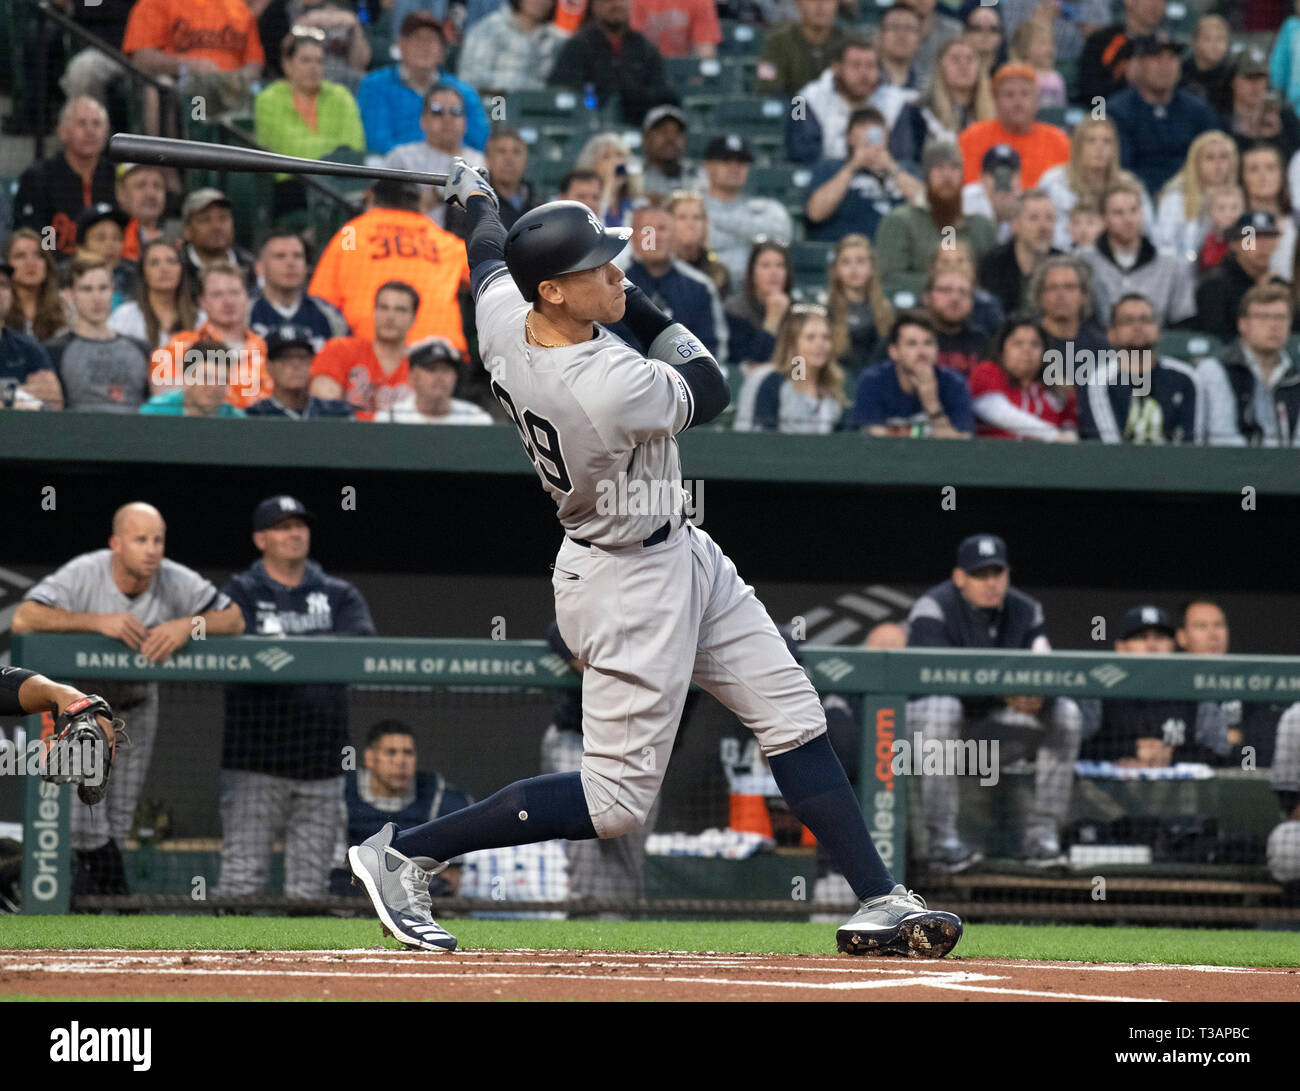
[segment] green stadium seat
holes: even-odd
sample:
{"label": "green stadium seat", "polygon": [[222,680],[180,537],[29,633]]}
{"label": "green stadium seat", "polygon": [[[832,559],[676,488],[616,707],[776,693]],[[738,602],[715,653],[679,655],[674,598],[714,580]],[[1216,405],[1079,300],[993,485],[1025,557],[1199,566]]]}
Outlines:
{"label": "green stadium seat", "polygon": [[796,279],[801,279],[821,285],[825,285],[828,266],[832,260],[834,248],[832,244],[814,241],[792,242],[789,249]]}
{"label": "green stadium seat", "polygon": [[586,110],[581,93],[565,89],[513,91],[506,99],[507,123],[513,126],[563,123],[589,128],[595,127],[598,123],[593,111]]}
{"label": "green stadium seat", "polygon": [[749,57],[757,57],[762,53],[764,42],[764,32],[762,27],[727,20],[721,22],[722,39],[718,48],[718,55],[724,57],[736,56]]}
{"label": "green stadium seat", "polygon": [[665,62],[668,84],[677,94],[679,98],[695,94],[726,96],[742,92],[743,67],[737,64],[727,64],[722,60],[714,58],[705,59],[686,57],[682,58],[668,58]]}
{"label": "green stadium seat", "polygon": [[1206,357],[1218,355],[1223,346],[1219,340],[1210,334],[1187,330],[1167,330],[1161,333],[1158,345],[1160,353],[1189,362],[1195,362]]}
{"label": "green stadium seat", "polygon": [[780,98],[742,98],[723,101],[712,112],[712,122],[722,129],[738,131],[746,127],[756,127],[760,129],[774,128],[783,140],[784,124],[790,107],[788,100]]}

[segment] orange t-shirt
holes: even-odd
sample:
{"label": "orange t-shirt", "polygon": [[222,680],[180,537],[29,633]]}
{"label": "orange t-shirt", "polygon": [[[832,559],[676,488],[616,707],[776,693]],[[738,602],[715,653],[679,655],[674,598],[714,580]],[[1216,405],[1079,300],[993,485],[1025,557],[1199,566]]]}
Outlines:
{"label": "orange t-shirt", "polygon": [[175,56],[210,60],[224,71],[234,71],[249,63],[265,64],[256,18],[243,0],[137,0],[129,15],[121,48],[128,55],[142,49],[153,48]]}
{"label": "orange t-shirt", "polygon": [[470,276],[465,243],[418,212],[376,207],[349,222],[329,241],[317,264],[308,291],[339,307],[356,337],[368,341],[374,337],[373,314],[376,291],[386,281],[397,280],[408,284],[419,293],[420,302],[414,325],[408,334],[408,344],[434,334],[446,338],[464,354],[468,351],[457,293]]}
{"label": "orange t-shirt", "polygon": [[340,398],[356,408],[356,418],[363,420],[372,420],[376,411],[386,410],[409,393],[409,363],[405,357],[391,374],[385,373],[369,339],[358,337],[341,337],[328,340],[312,362],[311,377],[323,376],[338,382],[342,389]]}
{"label": "orange t-shirt", "polygon": [[553,21],[556,28],[566,37],[575,33],[581,28],[588,4],[587,0],[558,0]]}
{"label": "orange t-shirt", "polygon": [[[230,390],[226,401],[236,408],[244,409],[255,402],[270,396],[273,388],[272,380],[265,370],[267,347],[264,339],[249,329],[246,339],[239,348],[239,357],[230,376]],[[159,378],[160,385],[181,386],[186,351],[199,340],[214,340],[234,348],[206,321],[199,329],[178,332],[166,348],[156,349],[153,354],[151,372],[163,368]]]}
{"label": "orange t-shirt", "polygon": [[980,180],[983,155],[997,144],[1008,144],[1019,154],[1021,161],[1021,179],[1023,188],[1027,190],[1035,186],[1045,171],[1068,160],[1070,152],[1070,139],[1063,130],[1047,123],[1035,122],[1026,134],[1012,136],[995,118],[971,124],[960,134],[958,141],[963,161],[963,183],[967,184]]}

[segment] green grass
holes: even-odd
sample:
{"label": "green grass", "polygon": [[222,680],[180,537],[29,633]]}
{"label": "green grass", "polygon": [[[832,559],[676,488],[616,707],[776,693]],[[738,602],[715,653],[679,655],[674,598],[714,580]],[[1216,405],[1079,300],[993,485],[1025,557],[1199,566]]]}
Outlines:
{"label": "green grass", "polygon": [[[398,949],[396,941],[381,938],[377,921],[322,918],[131,916],[80,916],[40,917],[0,916],[0,948],[319,950],[385,946]],[[968,927],[955,956],[970,958],[1019,958],[1041,960],[1300,967],[1300,932],[979,924]],[[834,954],[832,926],[781,922],[644,922],[443,920],[465,949],[567,949],[621,951],[707,951],[741,953]]]}

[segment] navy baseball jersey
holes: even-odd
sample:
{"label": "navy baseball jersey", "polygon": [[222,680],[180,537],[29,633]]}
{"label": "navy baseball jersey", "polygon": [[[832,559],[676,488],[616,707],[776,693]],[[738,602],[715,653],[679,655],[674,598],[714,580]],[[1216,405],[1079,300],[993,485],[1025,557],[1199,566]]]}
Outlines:
{"label": "navy baseball jersey", "polygon": [[295,310],[288,311],[272,303],[265,296],[259,296],[250,307],[248,323],[251,329],[265,340],[271,329],[286,325],[307,327],[311,332],[313,352],[319,353],[327,340],[337,337],[350,336],[351,330],[342,313],[334,306],[320,297],[303,294]]}
{"label": "navy baseball jersey", "polygon": [[[302,684],[298,685],[233,685],[226,687],[222,767],[306,780],[342,775],[342,749],[350,744],[347,685]],[[270,578],[261,559],[231,579],[223,590],[242,609],[248,634],[263,636],[372,636],[377,634],[367,604],[357,589],[347,581],[326,575],[318,563],[309,561],[301,584],[290,588]]]}
{"label": "navy baseball jersey", "polygon": [[[1038,601],[1014,588],[1009,588],[1000,609],[992,610],[973,607],[963,596],[950,578],[929,590],[914,603],[908,619],[908,647],[993,648],[1051,650],[1046,636],[1043,609]],[[963,698],[962,703],[967,717],[982,716],[1003,703],[995,698]]]}

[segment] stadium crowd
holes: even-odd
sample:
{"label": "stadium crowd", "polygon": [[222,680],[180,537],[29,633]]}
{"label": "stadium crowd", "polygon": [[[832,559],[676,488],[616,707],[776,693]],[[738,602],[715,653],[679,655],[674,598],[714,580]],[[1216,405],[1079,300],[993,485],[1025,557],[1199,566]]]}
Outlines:
{"label": "stadium crowd", "polygon": [[[178,0],[65,1],[71,17],[149,77],[138,122],[152,133],[183,132],[168,96],[250,121],[258,144],[278,152],[443,172],[455,155],[490,170],[507,223],[554,196],[581,201],[605,222],[637,228],[621,262],[630,278],[700,337],[729,371],[737,430],[1038,440],[1286,446],[1300,444],[1300,379],[1296,207],[1300,202],[1300,19],[1263,0],[1222,3],[1215,15],[1156,0],[941,5],[937,0],[589,0],[472,0],[468,3],[348,0],[222,0],[176,17]],[[113,88],[127,77],[114,57],[79,40],[62,47],[57,151],[23,169],[13,195],[13,229],[0,250],[0,404],[18,409],[473,424],[494,420],[476,355],[462,217],[431,187],[376,183],[361,214],[317,240],[306,181],[276,175],[269,230],[252,239],[230,195],[168,169],[107,159]],[[563,177],[541,165],[538,128],[520,123],[511,99],[548,90],[572,128]],[[707,97],[721,60],[740,61],[743,95]],[[378,18],[395,28],[388,56],[367,32]]]}

